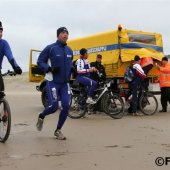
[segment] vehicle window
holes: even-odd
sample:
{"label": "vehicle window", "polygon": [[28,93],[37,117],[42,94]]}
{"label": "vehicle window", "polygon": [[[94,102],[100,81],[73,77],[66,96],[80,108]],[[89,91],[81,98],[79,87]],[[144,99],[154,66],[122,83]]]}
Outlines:
{"label": "vehicle window", "polygon": [[149,44],[156,45],[156,39],[155,35],[150,35],[142,34],[138,34],[128,33],[129,41],[131,42],[135,42]]}
{"label": "vehicle window", "polygon": [[37,60],[40,54],[40,52],[34,51],[32,51],[32,64],[38,65],[37,64]]}

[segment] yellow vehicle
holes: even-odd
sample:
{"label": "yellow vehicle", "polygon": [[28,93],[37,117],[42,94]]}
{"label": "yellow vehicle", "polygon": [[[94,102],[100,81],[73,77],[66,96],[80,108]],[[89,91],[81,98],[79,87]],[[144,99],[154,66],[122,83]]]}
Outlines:
{"label": "yellow vehicle", "polygon": [[[130,65],[135,55],[139,55],[141,58],[146,57],[151,57],[157,62],[161,60],[164,55],[163,52],[163,47],[162,38],[161,34],[148,32],[139,31],[124,29],[119,25],[117,30],[110,31],[93,35],[72,40],[71,39],[68,43],[74,52],[74,60],[78,58],[79,58],[79,50],[82,48],[87,48],[88,50],[89,58],[88,58],[90,62],[95,61],[97,53],[98,54],[99,53],[103,56],[102,61],[103,65],[105,66],[106,72],[108,78],[116,77],[120,78],[124,76],[124,73],[127,66]],[[154,67],[153,68],[149,73],[148,77],[155,77],[155,75],[159,75],[159,71]]]}
{"label": "yellow vehicle", "polygon": [[[90,62],[95,61],[97,53],[99,53],[103,56],[102,60],[102,64],[105,66],[107,78],[111,78],[116,77],[119,79],[123,78],[126,67],[131,64],[135,55],[139,55],[141,58],[146,57],[151,57],[154,59],[154,63],[160,61],[164,55],[163,52],[163,47],[162,38],[161,34],[157,33],[132,30],[122,28],[120,24],[117,29],[84,37],[71,40],[68,41],[68,45],[72,48],[74,56],[74,60],[79,59],[79,50],[82,48],[87,48],[88,50],[89,58],[88,58]],[[29,80],[32,81],[41,81],[43,78],[42,72],[38,69],[36,64],[32,63],[33,53],[39,53],[39,50],[31,50],[30,57]],[[159,71],[155,67],[154,66],[148,75],[150,78],[154,78],[159,75]]]}
{"label": "yellow vehicle", "polygon": [[37,64],[37,60],[39,55],[41,51],[39,50],[31,49],[30,52],[30,56],[29,71],[29,81],[34,82],[39,82],[44,79],[44,75],[42,71],[38,68]]}

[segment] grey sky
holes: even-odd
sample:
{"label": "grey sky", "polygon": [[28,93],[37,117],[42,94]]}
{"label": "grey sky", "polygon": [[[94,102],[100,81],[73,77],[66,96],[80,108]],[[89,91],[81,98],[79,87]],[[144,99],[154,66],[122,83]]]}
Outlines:
{"label": "grey sky", "polygon": [[[117,25],[121,23],[124,28],[140,30],[151,32],[157,32],[161,33],[163,37],[164,49],[164,54],[170,54],[170,50],[169,46],[170,40],[170,25],[168,22],[168,18],[170,15],[170,1],[166,0],[0,0],[0,21],[2,21],[4,29],[4,34],[3,38],[7,40],[10,44],[14,55],[19,64],[24,69],[22,70],[27,71],[29,66],[29,52],[31,48],[36,49],[43,49],[47,45],[56,41],[56,29],[61,26],[66,26],[70,33],[69,37],[70,39],[110,30],[117,28]],[[6,61],[4,61],[3,70],[11,68]]]}

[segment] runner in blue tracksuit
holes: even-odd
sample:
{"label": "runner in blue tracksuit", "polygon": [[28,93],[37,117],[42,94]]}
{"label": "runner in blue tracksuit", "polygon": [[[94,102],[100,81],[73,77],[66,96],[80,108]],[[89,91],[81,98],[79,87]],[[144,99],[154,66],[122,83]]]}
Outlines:
{"label": "runner in blue tracksuit", "polygon": [[3,57],[6,56],[9,62],[13,68],[16,74],[22,74],[22,71],[18,64],[16,63],[15,58],[14,58],[10,47],[7,41],[3,39],[2,40],[3,33],[3,29],[1,21],[0,24],[0,91],[4,91],[4,83],[1,75],[1,71],[2,67]]}
{"label": "runner in blue tracksuit", "polygon": [[73,53],[71,49],[67,46],[66,42],[68,38],[68,30],[64,27],[62,27],[57,30],[57,42],[47,46],[41,53],[38,59],[37,63],[40,69],[44,71],[45,75],[46,83],[47,81],[46,86],[48,97],[48,105],[44,110],[43,112],[39,114],[38,120],[36,126],[39,131],[42,130],[44,117],[58,110],[58,96],[62,97],[61,98],[62,109],[60,113],[58,122],[57,127],[54,133],[57,139],[63,140],[67,138],[62,134],[61,129],[67,117],[69,109],[70,96],[70,92],[69,81],[70,80],[72,63]]}
{"label": "runner in blue tracksuit", "polygon": [[83,48],[80,51],[80,59],[79,59],[76,61],[77,71],[78,74],[76,78],[77,82],[78,82],[86,86],[88,86],[88,91],[87,95],[88,97],[86,101],[86,103],[94,104],[95,102],[92,98],[97,85],[97,84],[98,83],[90,78],[90,74],[91,72],[95,72],[98,70],[94,67],[90,67],[90,66],[89,62],[87,58],[88,58],[87,49]]}

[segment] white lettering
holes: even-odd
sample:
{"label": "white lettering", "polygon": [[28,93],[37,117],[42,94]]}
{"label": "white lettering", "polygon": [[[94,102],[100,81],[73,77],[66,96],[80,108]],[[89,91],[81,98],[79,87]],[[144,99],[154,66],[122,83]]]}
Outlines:
{"label": "white lettering", "polygon": [[[88,49],[88,54],[93,53],[102,52],[103,51],[107,51],[107,46],[99,46],[101,47],[88,48],[87,51]],[[76,51],[73,51],[73,55],[80,55],[80,54],[78,50],[74,50]]]}

